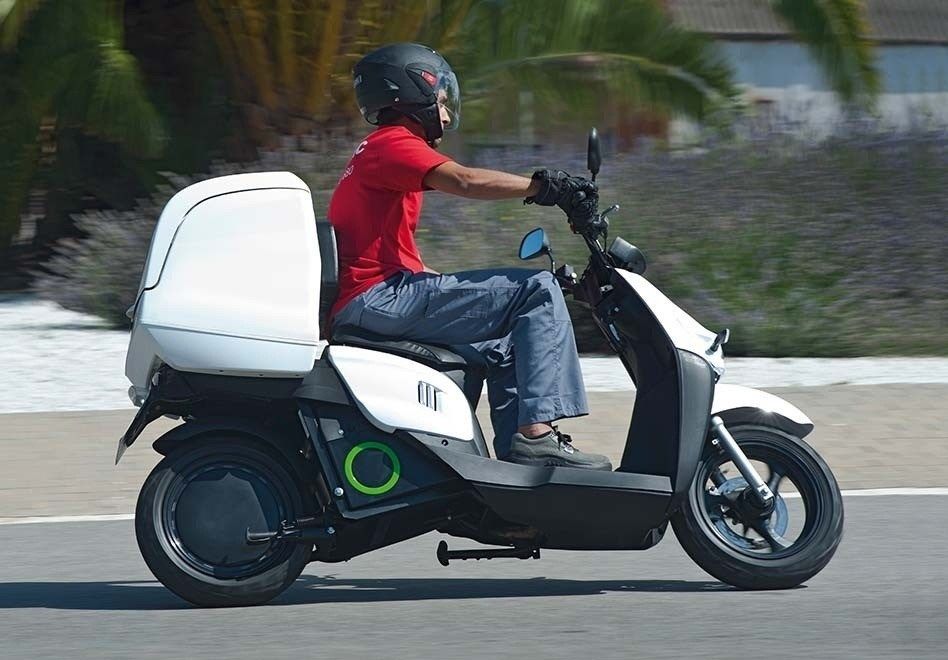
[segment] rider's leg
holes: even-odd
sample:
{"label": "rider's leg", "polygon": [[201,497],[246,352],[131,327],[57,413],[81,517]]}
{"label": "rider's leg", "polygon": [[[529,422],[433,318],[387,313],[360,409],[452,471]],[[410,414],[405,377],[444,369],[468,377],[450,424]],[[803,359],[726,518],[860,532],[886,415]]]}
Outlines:
{"label": "rider's leg", "polygon": [[588,411],[572,326],[561,291],[551,272],[504,269],[439,275],[423,273],[392,278],[361,295],[340,311],[334,322],[334,326],[357,325],[378,334],[438,344],[473,343],[509,337],[514,355],[513,368],[517,397],[517,428],[564,418],[585,415]]}
{"label": "rider's leg", "polygon": [[518,269],[501,269],[437,275],[428,273],[406,274],[388,280],[359,296],[340,311],[334,322],[335,327],[351,324],[382,335],[443,344],[475,343],[509,336],[513,347],[519,398],[518,426],[587,414],[588,410],[571,321],[559,286],[550,272]]}
{"label": "rider's leg", "polygon": [[470,363],[482,364],[487,371],[486,378],[488,397],[492,426],[495,434],[493,444],[495,457],[503,459],[509,455],[512,437],[517,433],[532,439],[548,434],[553,430],[552,423],[536,423],[518,426],[519,412],[519,398],[517,392],[516,374],[512,344],[509,336],[496,340],[490,340],[469,345],[453,345],[453,348],[466,357]]}
{"label": "rider's leg", "polygon": [[493,444],[495,457],[504,458],[509,454],[511,437],[518,431],[519,407],[519,398],[517,392],[517,379],[513,347],[510,336],[495,340],[490,340],[463,347],[477,352],[477,358],[483,361],[487,370],[486,379],[488,400],[494,436]]}
{"label": "rider's leg", "polygon": [[548,433],[554,429],[550,422],[544,422],[542,423],[536,423],[525,425],[518,427],[517,432],[523,435],[531,438],[535,438]]}

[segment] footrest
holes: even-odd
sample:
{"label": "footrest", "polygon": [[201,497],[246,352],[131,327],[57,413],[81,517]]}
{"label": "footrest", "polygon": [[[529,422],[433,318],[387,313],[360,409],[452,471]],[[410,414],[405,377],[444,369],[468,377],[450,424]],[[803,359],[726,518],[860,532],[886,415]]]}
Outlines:
{"label": "footrest", "polygon": [[497,558],[540,559],[540,549],[528,547],[495,549],[462,550],[454,551],[449,550],[446,541],[441,541],[438,545],[436,553],[439,563],[443,566],[448,566],[451,559],[462,560],[474,559],[476,560]]}

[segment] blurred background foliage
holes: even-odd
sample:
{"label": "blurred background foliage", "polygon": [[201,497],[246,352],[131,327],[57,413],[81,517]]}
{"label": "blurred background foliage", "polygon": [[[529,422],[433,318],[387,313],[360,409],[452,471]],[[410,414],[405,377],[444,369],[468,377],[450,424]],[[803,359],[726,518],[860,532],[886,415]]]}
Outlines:
{"label": "blurred background foliage", "polygon": [[[463,140],[454,135],[445,147],[464,161],[516,171],[569,164],[588,124],[598,124],[615,152],[603,173],[604,194],[630,209],[616,227],[652,255],[654,277],[708,324],[740,326],[731,348],[750,354],[851,354],[871,352],[946,352],[944,337],[923,339],[924,318],[908,336],[893,331],[882,344],[860,337],[859,324],[869,318],[877,329],[902,321],[865,296],[845,295],[855,269],[886,263],[904,305],[932,294],[895,275],[910,269],[903,257],[926,246],[923,242],[872,260],[860,237],[902,245],[896,227],[912,212],[913,228],[930,237],[933,209],[944,208],[944,144],[914,140],[879,146],[868,136],[844,144],[807,146],[736,139],[729,129],[742,113],[731,70],[711,40],[675,25],[663,0],[87,0],[0,0],[0,287],[30,287],[70,308],[96,313],[119,324],[136,288],[150,230],[165,199],[189,181],[227,172],[282,168],[297,172],[312,185],[320,214],[353,145],[365,131],[352,95],[351,67],[365,52],[390,41],[417,40],[442,50],[460,76],[463,95]],[[880,83],[859,0],[758,0],[770,6],[811,53],[842,101],[870,109]],[[494,238],[515,249],[520,233],[541,219],[537,210],[509,204],[484,204],[430,195],[419,239],[433,265],[445,270],[501,264]],[[628,152],[642,135],[662,135],[675,117],[687,117],[710,129],[711,143],[694,153],[670,153],[662,143]],[[577,260],[576,247],[556,220],[543,220],[564,252]],[[937,164],[909,178],[922,161]],[[914,202],[893,181],[910,184]],[[595,349],[593,334],[583,332],[583,344]],[[926,309],[944,322],[944,307]],[[845,339],[833,330],[845,318]]]}

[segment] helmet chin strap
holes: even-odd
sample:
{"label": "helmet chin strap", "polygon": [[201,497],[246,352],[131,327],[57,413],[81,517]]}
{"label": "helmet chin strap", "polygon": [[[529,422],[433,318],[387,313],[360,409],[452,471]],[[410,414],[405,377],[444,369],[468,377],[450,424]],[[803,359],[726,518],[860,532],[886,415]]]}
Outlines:
{"label": "helmet chin strap", "polygon": [[438,105],[434,104],[420,109],[413,112],[404,112],[403,114],[408,117],[419,123],[424,130],[426,140],[430,146],[434,147],[437,141],[443,137],[444,133],[439,110]]}

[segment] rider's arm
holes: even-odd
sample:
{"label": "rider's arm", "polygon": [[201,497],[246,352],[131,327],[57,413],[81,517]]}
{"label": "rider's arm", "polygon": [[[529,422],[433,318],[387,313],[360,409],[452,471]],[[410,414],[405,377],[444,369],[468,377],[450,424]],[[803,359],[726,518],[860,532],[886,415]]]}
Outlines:
{"label": "rider's arm", "polygon": [[472,199],[493,200],[528,197],[539,193],[539,183],[529,178],[494,170],[466,167],[453,161],[448,161],[436,167],[427,173],[423,182],[426,188],[432,189]]}

